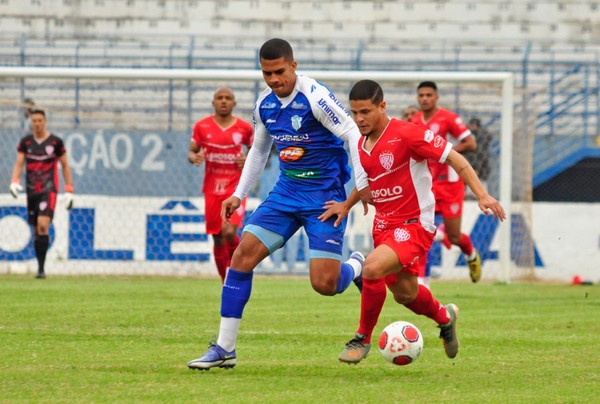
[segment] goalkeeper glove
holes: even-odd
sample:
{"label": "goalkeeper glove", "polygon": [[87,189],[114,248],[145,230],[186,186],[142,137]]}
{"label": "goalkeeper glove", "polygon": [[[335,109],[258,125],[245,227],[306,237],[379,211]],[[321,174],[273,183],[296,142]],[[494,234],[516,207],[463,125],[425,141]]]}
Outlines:
{"label": "goalkeeper glove", "polygon": [[64,188],[65,193],[64,196],[64,203],[67,210],[71,210],[73,206],[74,201],[73,190],[73,186],[69,184],[66,184]]}
{"label": "goalkeeper glove", "polygon": [[13,197],[16,198],[18,197],[19,192],[23,191],[23,187],[20,185],[19,180],[20,179],[13,179],[11,182],[9,189],[10,192]]}

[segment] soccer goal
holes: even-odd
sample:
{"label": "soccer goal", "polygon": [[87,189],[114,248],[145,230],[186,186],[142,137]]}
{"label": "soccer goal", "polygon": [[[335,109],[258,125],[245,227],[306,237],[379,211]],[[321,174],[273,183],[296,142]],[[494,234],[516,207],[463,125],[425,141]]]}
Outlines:
{"label": "soccer goal", "polygon": [[[251,121],[251,110],[257,95],[265,86],[259,70],[202,70],[0,67],[0,115],[5,133],[1,140],[2,166],[0,183],[8,186],[18,140],[23,135],[24,121],[21,101],[27,97],[47,111],[49,131],[63,137],[74,173],[76,204],[72,211],[57,209],[51,234],[52,244],[47,263],[48,273],[177,275],[216,274],[212,260],[212,241],[204,232],[203,203],[201,189],[203,169],[191,166],[186,159],[191,129],[195,121],[213,112],[211,105],[212,94],[217,87],[230,86],[236,94],[236,115]],[[500,200],[509,215],[502,225],[480,213],[475,201],[467,200],[464,208],[463,231],[470,234],[484,261],[484,278],[506,281],[531,275],[534,256],[531,244],[531,150],[532,128],[527,124],[531,106],[513,89],[513,75],[507,72],[445,72],[341,71],[299,71],[324,82],[345,106],[352,83],[362,79],[371,79],[382,83],[390,115],[400,117],[403,108],[416,102],[416,86],[420,81],[431,80],[438,82],[440,97],[439,105],[459,113],[464,120],[477,116],[492,137],[487,155],[489,170],[486,183],[491,194]],[[0,272],[34,272],[35,264],[31,233],[25,220],[25,197],[15,200],[5,193],[0,198]],[[264,261],[258,270],[267,273],[301,273],[306,271],[306,248],[300,235],[275,256]],[[457,251],[438,248],[433,264],[442,278],[451,279],[467,278],[464,260]],[[371,223],[357,211],[352,212],[347,233],[347,249],[369,250]],[[249,203],[250,210],[259,203],[277,178],[277,161],[272,158]]]}

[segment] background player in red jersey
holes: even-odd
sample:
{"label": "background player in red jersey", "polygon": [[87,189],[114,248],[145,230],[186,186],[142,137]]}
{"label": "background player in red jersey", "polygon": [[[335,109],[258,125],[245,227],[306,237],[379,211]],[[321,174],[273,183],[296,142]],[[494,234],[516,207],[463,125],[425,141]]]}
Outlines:
{"label": "background player in red jersey", "polygon": [[221,203],[233,193],[238,183],[246,157],[242,148],[243,144],[249,149],[252,143],[253,129],[249,123],[233,115],[233,110],[236,104],[233,91],[228,88],[219,88],[214,94],[212,103],[215,113],[200,120],[194,126],[188,154],[188,161],[196,166],[206,161],[203,189],[205,200],[206,234],[211,234],[214,242],[213,252],[218,272],[223,283],[233,252],[239,243],[238,230],[241,226],[245,210],[245,199],[228,223],[221,219]]}
{"label": "background player in red jersey", "polygon": [[38,273],[36,277],[40,279],[45,279],[45,260],[49,244],[49,227],[52,221],[56,204],[57,194],[59,187],[57,162],[61,163],[64,180],[65,202],[67,209],[71,209],[73,204],[73,191],[72,176],[66,153],[62,139],[45,130],[47,122],[44,110],[37,109],[30,112],[32,132],[21,139],[18,146],[17,159],[13,169],[10,187],[10,193],[16,198],[23,188],[20,184],[20,179],[24,163],[26,167],[26,183],[28,219],[34,230],[34,247],[38,264]]}
{"label": "background player in red jersey", "polygon": [[[465,187],[464,182],[453,168],[435,161],[430,161],[429,165],[433,178],[433,190],[436,202],[436,212],[441,214],[444,220],[444,226],[438,230],[435,240],[440,241],[448,248],[456,244],[464,254],[468,264],[470,277],[473,282],[478,282],[481,277],[481,259],[470,238],[467,234],[461,232],[461,224]],[[411,122],[422,126],[448,141],[456,152],[461,153],[475,150],[477,146],[476,140],[468,128],[457,114],[437,106],[439,98],[436,82],[426,81],[419,84],[417,90],[417,99],[421,110],[411,117]]]}
{"label": "background player in red jersey", "polygon": [[[458,307],[453,304],[442,305],[433,296],[428,288],[419,284],[417,278],[433,240],[436,229],[434,222],[435,199],[432,190],[432,180],[427,163],[429,159],[451,166],[473,191],[477,198],[480,209],[486,214],[493,214],[502,221],[506,216],[500,204],[485,191],[473,169],[462,155],[455,151],[445,139],[422,127],[388,117],[383,92],[379,84],[370,80],[363,80],[354,85],[349,95],[351,112],[363,137],[358,145],[360,161],[367,174],[376,212],[372,230],[375,249],[366,258],[363,269],[363,287],[361,297],[361,315],[358,331],[339,356],[340,361],[348,363],[358,363],[369,354],[371,336],[383,306],[386,295],[386,285],[392,291],[395,300],[417,314],[429,317],[438,324],[447,356],[453,358],[457,355],[459,346],[456,330]],[[338,225],[359,199],[355,189],[345,202],[328,201],[325,206],[327,210],[320,218],[324,221],[336,213]]]}

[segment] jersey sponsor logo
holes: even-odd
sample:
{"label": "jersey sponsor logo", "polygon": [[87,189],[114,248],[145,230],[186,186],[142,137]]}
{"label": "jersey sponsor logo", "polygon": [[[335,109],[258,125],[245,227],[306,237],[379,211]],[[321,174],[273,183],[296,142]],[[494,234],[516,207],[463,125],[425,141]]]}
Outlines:
{"label": "jersey sponsor logo", "polygon": [[435,133],[434,132],[430,130],[426,130],[424,134],[424,140],[428,143],[429,143],[434,139],[435,135]]}
{"label": "jersey sponsor logo", "polygon": [[394,231],[394,237],[395,241],[400,242],[404,242],[409,240],[410,238],[410,233],[406,230],[402,228],[396,228]]}
{"label": "jersey sponsor logo", "polygon": [[276,103],[272,102],[265,102],[259,107],[262,109],[273,109],[277,107]]}
{"label": "jersey sponsor logo", "polygon": [[430,130],[436,133],[436,134],[438,133],[440,128],[439,124],[435,123],[434,123],[430,125]]}
{"label": "jersey sponsor logo", "polygon": [[440,148],[443,144],[443,138],[440,136],[436,136],[434,142],[434,147],[436,148]]}
{"label": "jersey sponsor logo", "polygon": [[372,198],[378,202],[385,202],[393,200],[402,197],[402,193],[403,189],[401,186],[397,185],[391,188],[382,188],[371,190]]}
{"label": "jersey sponsor logo", "polygon": [[302,125],[302,119],[300,116],[296,115],[294,115],[291,119],[291,124],[293,128],[297,131]]}
{"label": "jersey sponsor logo", "polygon": [[285,176],[289,178],[302,180],[305,179],[317,179],[322,177],[320,171],[315,171],[311,170],[307,171],[303,170],[295,170],[283,169],[283,172]]}
{"label": "jersey sponsor logo", "polygon": [[387,229],[387,226],[389,222],[386,220],[381,219],[376,217],[374,223],[374,228],[378,230],[383,230]]}
{"label": "jersey sponsor logo", "polygon": [[329,94],[329,97],[333,100],[335,104],[343,110],[348,115],[349,115],[346,109],[342,103],[338,101],[334,94],[331,91]]}
{"label": "jersey sponsor logo", "polygon": [[386,171],[389,171],[393,164],[394,160],[394,155],[389,151],[383,151],[379,156],[379,160],[381,164]]}
{"label": "jersey sponsor logo", "polygon": [[325,241],[327,243],[336,245],[340,245],[340,242],[337,241],[332,239],[329,239]]}
{"label": "jersey sponsor logo", "polygon": [[293,109],[297,109],[304,110],[308,109],[308,106],[302,103],[299,103],[295,101],[293,101],[291,105],[292,110]]}
{"label": "jersey sponsor logo", "polygon": [[272,139],[277,142],[308,142],[309,140],[309,136],[308,134],[304,134],[292,135],[287,134],[283,135],[271,135]]}
{"label": "jersey sponsor logo", "polygon": [[266,120],[266,123],[276,123],[276,120],[274,119],[270,119],[270,118]]}
{"label": "jersey sponsor logo", "polygon": [[50,145],[46,145],[48,146],[45,146],[45,150],[48,155],[51,156],[53,155],[55,148],[54,150],[54,146]]}
{"label": "jersey sponsor logo", "polygon": [[398,143],[396,142],[400,142],[403,140],[400,138],[394,138],[387,141],[388,144]]}
{"label": "jersey sponsor logo", "polygon": [[235,163],[236,160],[238,156],[234,153],[207,153],[205,157],[206,161],[226,164]]}
{"label": "jersey sponsor logo", "polygon": [[321,98],[318,103],[318,104],[326,113],[332,122],[337,125],[341,123],[341,122],[332,109],[328,106],[326,101],[322,98]]}
{"label": "jersey sponsor logo", "polygon": [[285,162],[291,162],[296,161],[303,157],[304,153],[305,155],[305,151],[303,148],[290,146],[280,151],[279,155],[281,160]]}

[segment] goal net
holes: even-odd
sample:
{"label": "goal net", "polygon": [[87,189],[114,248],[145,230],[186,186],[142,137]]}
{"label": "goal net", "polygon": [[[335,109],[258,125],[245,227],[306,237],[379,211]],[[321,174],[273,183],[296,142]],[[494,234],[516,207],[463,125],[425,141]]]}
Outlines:
{"label": "goal net", "polygon": [[[26,127],[23,100],[28,97],[47,112],[48,130],[63,138],[74,175],[76,201],[74,209],[68,212],[58,204],[51,230],[51,244],[46,265],[50,274],[216,275],[212,253],[212,240],[205,233],[201,188],[204,170],[189,164],[187,158],[191,129],[197,120],[213,112],[211,101],[216,88],[227,85],[235,91],[237,104],[234,113],[250,122],[253,102],[264,86],[259,70],[193,70],[0,67],[0,118],[2,125],[0,183],[8,187],[17,144]],[[438,81],[441,106],[459,113],[464,121],[476,116],[489,135],[484,152],[468,156],[476,167],[486,167],[485,181],[489,191],[511,214],[508,221],[501,224],[479,212],[476,202],[468,198],[465,203],[462,229],[472,238],[482,257],[485,279],[507,280],[531,275],[535,259],[531,237],[531,142],[534,129],[527,124],[532,108],[521,94],[514,94],[511,73],[486,72],[303,71],[299,72],[323,81],[346,107],[348,93],[353,83],[363,78],[380,81],[385,91],[389,115],[399,117],[405,107],[416,102],[416,86],[422,80]],[[30,229],[26,221],[25,198],[13,199],[7,192],[0,195],[0,273],[34,273],[37,267]],[[305,235],[300,232],[286,246],[262,262],[257,273],[307,273],[307,246]],[[434,273],[445,279],[466,279],[468,270],[457,248],[448,249],[435,245],[429,258]],[[370,215],[364,217],[357,206],[350,216],[346,237],[345,256],[355,249],[368,253],[372,248]],[[269,161],[260,182],[252,192],[248,207],[250,211],[261,202],[277,179],[278,163],[275,155]]]}

